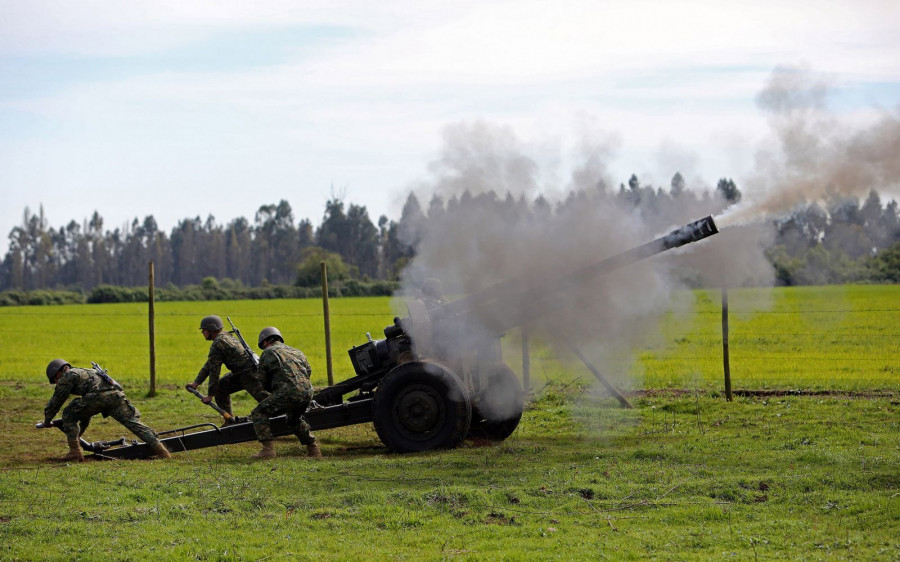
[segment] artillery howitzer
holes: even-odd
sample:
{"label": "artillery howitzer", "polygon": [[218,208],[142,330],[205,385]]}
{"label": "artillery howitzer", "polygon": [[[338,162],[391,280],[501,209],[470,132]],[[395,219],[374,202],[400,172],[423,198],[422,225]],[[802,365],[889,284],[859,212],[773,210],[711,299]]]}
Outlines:
{"label": "artillery howitzer", "polygon": [[[371,419],[382,442],[393,451],[406,452],[456,446],[467,437],[502,440],[512,434],[520,420],[524,404],[522,387],[513,371],[502,361],[500,337],[506,331],[555,311],[560,297],[599,276],[659,253],[708,237],[719,232],[711,216],[689,224],[653,241],[544,283],[530,284],[523,278],[506,281],[460,299],[428,310],[420,300],[409,304],[409,318],[394,318],[394,324],[384,329],[384,340],[371,340],[348,351],[357,376],[325,389],[314,395],[317,403],[330,407],[357,402],[371,402]],[[359,390],[357,394],[343,403],[343,395]]]}
{"label": "artillery howitzer", "polygon": [[[467,437],[501,440],[511,435],[519,423],[525,403],[522,387],[513,371],[501,359],[500,336],[507,330],[550,313],[558,304],[558,298],[602,275],[657,254],[712,236],[719,231],[710,215],[635,248],[536,286],[521,278],[504,282],[427,311],[422,301],[409,302],[409,317],[396,319],[384,329],[384,339],[372,340],[348,350],[356,376],[316,392],[313,406],[304,415],[313,430],[372,422],[381,441],[394,452],[410,452],[457,446]],[[243,422],[217,427],[210,423],[160,433],[163,443],[173,452],[256,440],[251,422]],[[131,445],[102,451],[103,457],[138,458],[152,455],[148,445],[135,442]],[[275,437],[289,434],[285,415],[272,418],[272,430]],[[190,433],[186,431],[207,425],[213,429]],[[477,312],[479,329],[474,329],[472,319]]]}

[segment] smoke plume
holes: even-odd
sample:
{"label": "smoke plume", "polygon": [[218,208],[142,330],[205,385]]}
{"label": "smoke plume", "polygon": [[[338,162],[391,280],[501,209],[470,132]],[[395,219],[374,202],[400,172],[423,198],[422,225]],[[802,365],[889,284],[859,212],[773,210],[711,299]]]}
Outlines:
{"label": "smoke plume", "polygon": [[897,114],[882,110],[864,126],[852,126],[841,121],[827,109],[829,90],[828,80],[806,68],[782,67],[774,70],[767,87],[757,96],[757,104],[768,116],[774,137],[773,145],[757,153],[757,172],[745,185],[745,199],[718,218],[718,223],[723,226],[776,218],[788,214],[798,206],[836,196],[861,197],[871,190],[892,191],[900,184],[900,121]]}
{"label": "smoke plume", "polygon": [[[446,204],[447,212],[429,213],[418,236],[417,257],[403,273],[406,294],[414,294],[425,277],[438,277],[450,297],[468,295],[514,280],[517,288],[541,286],[586,266],[641,245],[687,223],[725,208],[725,202],[708,194],[701,198],[688,193],[672,198],[647,185],[622,193],[608,189],[607,160],[615,145],[614,137],[587,130],[568,161],[573,163],[564,189],[547,188],[546,177],[556,177],[556,171],[542,170],[538,162],[547,160],[535,155],[508,129],[477,121],[447,127],[443,154],[430,166],[431,178],[421,183],[420,192],[424,208],[435,209],[427,200],[437,198]],[[718,235],[729,243],[717,243],[716,237],[655,256],[558,293],[548,314],[539,315],[527,298],[506,305],[523,314],[534,338],[553,346],[561,358],[574,359],[568,345],[575,345],[621,389],[633,385],[628,379],[634,350],[658,340],[661,315],[690,296],[680,289],[703,282],[704,275],[718,285],[726,268],[739,284],[753,276],[762,283],[772,282],[771,269],[764,259],[759,236],[738,235],[736,230]],[[496,311],[475,309],[468,318],[467,334],[478,333],[490,339]]]}
{"label": "smoke plume", "polygon": [[[714,193],[697,194],[695,186],[673,188],[670,194],[651,186],[630,185],[611,190],[607,163],[618,143],[615,137],[596,130],[580,130],[582,140],[569,158],[561,158],[550,142],[535,149],[520,141],[510,129],[481,122],[456,124],[445,129],[443,153],[430,165],[430,177],[422,181],[418,193],[429,213],[415,233],[418,254],[403,273],[405,295],[414,295],[424,278],[437,277],[450,296],[468,295],[513,279],[520,286],[536,286],[637,246],[712,213],[722,232],[710,238],[633,264],[561,292],[548,315],[527,317],[535,304],[526,299],[506,305],[526,315],[530,332],[556,349],[559,357],[571,357],[570,345],[576,346],[618,386],[627,389],[635,350],[652,346],[659,336],[662,316],[667,310],[691,307],[693,298],[683,288],[774,284],[774,273],[764,251],[773,241],[772,218],[789,214],[797,206],[839,194],[853,196],[897,186],[900,175],[900,122],[895,114],[883,111],[865,127],[848,128],[827,111],[828,82],[805,69],[777,68],[757,101],[771,123],[774,142],[757,153],[757,173],[742,185],[743,201],[730,207]],[[496,310],[473,310],[466,331],[490,338]],[[573,163],[568,174],[542,167],[543,162],[555,166],[564,161]]]}

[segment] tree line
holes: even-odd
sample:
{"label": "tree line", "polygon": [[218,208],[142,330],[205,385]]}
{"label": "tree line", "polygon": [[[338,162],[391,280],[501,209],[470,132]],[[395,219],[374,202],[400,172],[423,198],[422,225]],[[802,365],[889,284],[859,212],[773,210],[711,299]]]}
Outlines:
{"label": "tree line", "polygon": [[[202,284],[205,279],[229,280],[230,285],[253,287],[318,283],[320,262],[328,261],[335,277],[367,280],[386,279],[396,275],[390,268],[398,256],[411,250],[402,246],[396,236],[397,224],[382,216],[376,228],[364,207],[332,199],[327,204],[321,225],[315,230],[309,219],[295,220],[292,208],[286,200],[260,207],[256,212],[252,223],[242,216],[220,225],[213,216],[183,219],[168,233],[160,230],[153,216],[134,220],[123,228],[104,229],[104,219],[96,212],[82,223],[72,220],[58,229],[51,226],[41,207],[37,214],[25,209],[22,224],[10,230],[8,250],[0,268],[0,290],[30,290],[62,288],[90,291],[99,286],[139,286],[148,284],[148,262],[154,262],[156,284],[162,287],[185,287]],[[315,265],[315,281],[307,270],[309,263]]]}
{"label": "tree line", "polygon": [[777,282],[782,285],[817,285],[856,282],[875,282],[900,283],[900,220],[898,216],[898,203],[893,199],[883,205],[879,194],[871,190],[863,203],[852,197],[834,196],[824,204],[812,203],[775,222],[776,236],[774,245],[767,250],[767,256],[775,269]]}
{"label": "tree line", "polygon": [[[179,291],[203,299],[203,292],[222,295],[252,288],[279,286],[311,287],[320,283],[320,262],[327,262],[330,279],[360,283],[397,281],[405,265],[416,255],[416,246],[431,221],[452,219],[454,214],[489,209],[499,221],[521,221],[564,210],[567,205],[584,205],[586,195],[602,198],[629,212],[636,211],[651,224],[662,223],[685,209],[708,209],[714,214],[741,199],[741,192],[731,179],[721,179],[713,192],[688,190],[681,174],[674,174],[668,189],[642,184],[635,175],[614,190],[598,182],[595,193],[574,192],[554,205],[541,196],[531,199],[487,192],[474,195],[467,191],[446,199],[434,194],[426,207],[410,192],[398,221],[383,215],[373,224],[365,207],[334,198],[328,201],[318,228],[308,219],[297,220],[287,200],[258,208],[252,222],[241,216],[221,225],[213,216],[183,219],[168,233],[161,230],[152,216],[134,220],[123,228],[106,229],[98,211],[82,222],[73,220],[55,229],[40,208],[36,214],[25,208],[22,223],[10,230],[8,250],[0,266],[0,291],[66,290],[77,293],[94,292],[98,288],[147,286],[149,261],[154,262],[156,284],[177,297]],[[778,283],[786,285],[855,282],[900,282],[900,225],[896,200],[884,204],[873,190],[864,201],[836,196],[822,204],[813,202],[774,223],[776,238],[766,254],[776,271]],[[383,291],[394,285],[381,285]]]}

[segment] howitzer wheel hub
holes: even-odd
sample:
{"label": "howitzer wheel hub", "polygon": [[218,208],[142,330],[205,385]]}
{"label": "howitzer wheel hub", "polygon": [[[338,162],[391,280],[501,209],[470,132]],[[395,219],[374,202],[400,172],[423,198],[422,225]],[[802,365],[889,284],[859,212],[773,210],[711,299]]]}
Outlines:
{"label": "howitzer wheel hub", "polygon": [[408,438],[418,440],[428,439],[441,424],[442,419],[446,416],[446,406],[432,385],[411,385],[401,390],[395,401],[395,407],[393,414],[397,429],[401,430]]}

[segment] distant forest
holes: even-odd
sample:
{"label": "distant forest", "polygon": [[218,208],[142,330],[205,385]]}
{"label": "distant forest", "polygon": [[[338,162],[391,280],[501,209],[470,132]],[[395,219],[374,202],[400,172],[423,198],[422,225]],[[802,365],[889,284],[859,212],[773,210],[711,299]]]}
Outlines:
{"label": "distant forest", "polygon": [[[413,193],[409,195],[398,221],[382,216],[374,224],[365,207],[335,199],[328,201],[318,228],[308,219],[297,220],[288,201],[259,207],[251,221],[241,216],[221,225],[213,216],[182,219],[168,234],[160,229],[152,216],[109,230],[98,212],[83,221],[72,220],[57,228],[51,226],[41,207],[36,214],[25,208],[22,223],[9,232],[9,247],[0,267],[0,290],[7,294],[3,305],[30,302],[22,295],[32,291],[62,290],[87,297],[113,287],[147,287],[149,261],[154,262],[156,286],[175,292],[193,287],[223,292],[271,286],[316,287],[320,281],[320,262],[327,261],[330,280],[340,283],[377,284],[389,294],[405,265],[416,255],[416,244],[430,220],[446,220],[476,208],[494,210],[498,220],[521,221],[571,205],[582,204],[578,192],[553,206],[543,196],[533,198],[464,193],[446,200],[436,195],[424,207]],[[775,269],[779,285],[861,282],[900,283],[900,224],[897,201],[885,202],[872,190],[864,201],[839,196],[822,204],[811,203],[774,222],[775,238],[766,255]],[[687,188],[681,175],[675,174],[668,189],[642,185],[635,175],[617,190],[598,185],[598,195],[627,211],[657,219],[673,208],[720,209],[741,199],[741,192],[731,179],[720,179],[714,192],[697,193]],[[303,293],[281,291],[280,295],[295,295]]]}

